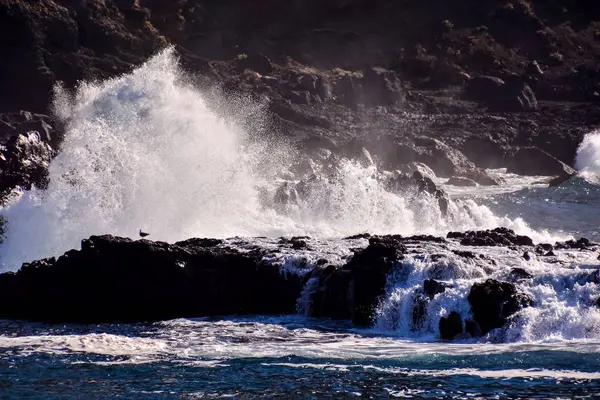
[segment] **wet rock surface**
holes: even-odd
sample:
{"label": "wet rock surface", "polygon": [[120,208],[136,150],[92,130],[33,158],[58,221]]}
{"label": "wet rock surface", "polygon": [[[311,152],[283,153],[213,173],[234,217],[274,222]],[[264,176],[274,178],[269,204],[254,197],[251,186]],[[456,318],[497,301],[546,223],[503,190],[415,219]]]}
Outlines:
{"label": "wet rock surface", "polygon": [[439,324],[440,337],[443,339],[453,339],[460,334],[462,334],[464,330],[462,318],[458,312],[453,311],[446,317],[441,317]]}
{"label": "wet rock surface", "polygon": [[[469,314],[452,309],[440,315],[438,300],[446,296],[455,296],[457,288],[450,280],[463,277],[460,263],[486,268],[495,267],[497,263],[487,257],[462,257],[459,240],[423,236],[403,237],[399,235],[377,236],[363,234],[339,240],[334,247],[323,247],[327,243],[310,237],[241,239],[206,239],[194,238],[172,244],[110,236],[94,236],[82,241],[80,250],[71,250],[59,257],[25,263],[18,272],[0,274],[0,318],[58,322],[110,322],[160,320],[173,318],[254,314],[292,314],[298,312],[314,317],[350,320],[357,326],[369,327],[376,323],[384,310],[393,316],[401,309],[381,309],[391,294],[392,283],[409,275],[416,263],[430,263],[429,271],[409,298],[408,315],[411,331],[429,329],[430,320],[438,315],[435,328],[442,339],[477,337],[506,326],[523,308],[537,306],[521,285],[528,285],[535,277],[523,268],[514,268],[501,280],[489,278],[476,280],[465,294],[470,308]],[[574,279],[582,285],[600,283],[597,270]],[[347,253],[330,253],[331,249],[348,248]],[[578,248],[558,251],[590,252]],[[449,257],[458,257],[464,260],[451,262]]]}
{"label": "wet rock surface", "polygon": [[249,314],[276,314],[293,312],[303,282],[296,276],[283,276],[278,267],[261,262],[264,254],[259,250],[243,253],[234,249],[219,246],[217,241],[193,239],[173,244],[143,240],[136,241],[107,235],[91,237],[81,242],[81,250],[71,250],[57,259],[46,259],[24,264],[18,272],[0,275],[2,305],[0,315],[6,318],[62,322],[143,321],[195,316]]}
{"label": "wet rock surface", "polygon": [[20,112],[0,114],[0,202],[4,202],[14,189],[28,190],[35,187],[44,189],[48,183],[48,167],[62,139],[62,133],[59,123],[49,116],[20,111]]}
{"label": "wet rock surface", "polygon": [[512,245],[525,246],[533,246],[533,242],[531,238],[521,235],[517,235],[513,230],[506,228],[496,228],[492,230],[480,231],[454,232],[448,233],[447,237],[454,239],[461,239],[460,244],[467,246],[508,246]]}
{"label": "wet rock surface", "polygon": [[559,177],[569,177],[576,174],[575,170],[546,152],[536,147],[524,147],[517,150],[509,164],[508,172],[523,175],[555,175]]}
{"label": "wet rock surface", "polygon": [[484,282],[474,284],[468,296],[468,300],[471,305],[474,320],[478,325],[484,335],[494,329],[503,327],[509,318],[523,308],[533,306],[533,299],[526,294],[519,292],[514,284],[506,282],[501,282],[493,279],[489,279]]}
{"label": "wet rock surface", "polygon": [[319,317],[328,317],[336,319],[350,319],[358,326],[370,326],[373,322],[373,314],[384,293],[387,276],[394,266],[395,262],[403,258],[406,247],[395,237],[377,237],[369,238],[369,244],[365,249],[356,251],[350,261],[342,267],[331,271],[329,275],[320,279],[320,284],[312,297],[312,315]]}

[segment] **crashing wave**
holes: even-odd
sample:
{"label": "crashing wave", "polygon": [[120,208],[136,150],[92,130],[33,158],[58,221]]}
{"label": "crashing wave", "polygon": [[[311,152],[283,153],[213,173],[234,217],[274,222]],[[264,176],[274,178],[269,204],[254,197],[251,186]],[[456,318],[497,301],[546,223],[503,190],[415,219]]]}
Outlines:
{"label": "crashing wave", "polygon": [[[342,237],[359,232],[412,234],[417,233],[442,234],[450,230],[478,229],[507,226],[526,234],[535,235],[522,220],[497,217],[488,209],[470,200],[450,202],[446,211],[439,208],[439,196],[406,190],[391,190],[381,178],[386,172],[348,160],[337,160],[334,174],[323,170],[324,160],[316,160],[318,176],[286,173],[308,157],[290,146],[277,144],[263,119],[261,106],[240,100],[229,105],[213,93],[201,93],[187,83],[172,49],[166,49],[130,74],[100,83],[82,83],[72,96],[59,89],[54,105],[57,115],[67,126],[61,150],[49,167],[50,182],[46,190],[30,190],[2,212],[8,221],[5,240],[0,249],[3,269],[16,269],[23,262],[58,254],[78,245],[81,238],[106,233],[135,238],[140,228],[149,231],[153,239],[173,242],[190,237],[271,236],[309,235],[323,237]],[[300,185],[307,192],[282,206],[281,195],[288,196],[286,187],[298,193]]]}

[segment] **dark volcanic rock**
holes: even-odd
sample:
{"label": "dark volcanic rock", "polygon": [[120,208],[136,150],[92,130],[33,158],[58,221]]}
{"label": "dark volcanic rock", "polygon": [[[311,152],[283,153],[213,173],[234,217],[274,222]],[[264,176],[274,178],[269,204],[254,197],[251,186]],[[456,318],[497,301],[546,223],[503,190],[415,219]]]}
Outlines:
{"label": "dark volcanic rock", "polygon": [[474,321],[470,319],[466,319],[468,320],[465,320],[465,331],[468,333],[473,337],[478,337],[482,335],[481,330],[478,324]]}
{"label": "dark volcanic rock", "polygon": [[428,242],[443,243],[447,241],[444,238],[431,235],[411,235],[413,236],[404,237],[400,239],[398,239],[402,241],[405,242],[413,241],[411,242]]}
{"label": "dark volcanic rock", "polygon": [[588,240],[590,239],[585,238],[581,238],[577,240],[570,240],[563,242],[556,242],[554,248],[559,249],[576,249],[583,250],[594,246],[596,245]]}
{"label": "dark volcanic rock", "polygon": [[498,94],[505,83],[503,80],[497,77],[489,76],[477,76],[470,80],[466,86],[465,90],[465,94],[467,97],[477,101],[485,101],[491,97]]}
{"label": "dark volcanic rock", "polygon": [[423,286],[423,290],[426,295],[432,300],[435,295],[442,293],[444,293],[446,289],[446,285],[435,280],[431,279],[428,279],[424,281]]}
{"label": "dark volcanic rock", "polygon": [[449,232],[446,238],[457,239],[461,239],[461,245],[480,246],[508,246],[512,245],[527,246],[532,246],[533,242],[530,237],[515,234],[515,232],[507,228],[496,228],[492,230],[480,231],[468,231],[463,233],[459,232]]}
{"label": "dark volcanic rock", "polygon": [[564,177],[569,177],[576,174],[576,171],[548,153],[536,147],[522,147],[513,155],[512,160],[509,164],[507,172],[522,175],[549,175]]}
{"label": "dark volcanic rock", "polygon": [[18,187],[27,190],[33,187],[44,188],[48,182],[48,173],[47,168],[53,156],[63,137],[62,130],[55,128],[61,125],[49,116],[23,111],[0,114],[0,202],[4,202],[8,194]]}
{"label": "dark volcanic rock", "polygon": [[396,261],[403,258],[403,253],[407,250],[395,236],[369,237],[369,246],[363,250],[357,251],[349,262],[341,268],[334,269],[330,273],[320,277],[319,287],[312,296],[312,315],[316,317],[328,317],[336,319],[350,319],[356,324],[362,326],[371,326],[373,314],[385,290],[387,274],[394,266]]}
{"label": "dark volcanic rock", "polygon": [[430,167],[437,175],[442,177],[451,176],[462,176],[476,169],[475,165],[464,156],[460,151],[437,139],[425,138],[418,138],[415,144],[424,148],[425,152],[421,155],[417,161],[421,161]]}
{"label": "dark volcanic rock", "polygon": [[0,114],[0,141],[6,142],[10,137],[28,133],[32,131],[38,132],[41,140],[49,144],[56,149],[61,142],[63,134],[61,130],[56,128],[58,124],[52,117],[45,115],[33,113],[21,110],[19,112]]}
{"label": "dark volcanic rock", "polygon": [[528,307],[533,305],[533,299],[527,295],[519,292],[514,284],[505,282],[500,282],[489,278],[486,282],[474,284],[469,294],[468,298],[475,321],[480,326],[483,335],[494,329],[503,327],[509,318],[524,307]]}
{"label": "dark volcanic rock", "polygon": [[417,331],[422,328],[424,323],[427,311],[427,307],[429,303],[429,299],[422,294],[418,293],[413,297],[412,312],[412,323],[411,328],[413,331]]}
{"label": "dark volcanic rock", "polygon": [[522,268],[514,268],[510,271],[509,276],[509,278],[514,281],[525,280],[534,278],[533,277],[533,275],[532,275],[524,269]]}
{"label": "dark volcanic rock", "polygon": [[452,250],[453,253],[459,256],[464,258],[473,259],[477,257],[476,254],[471,251],[456,250]]}
{"label": "dark volcanic rock", "polygon": [[441,211],[443,215],[447,214],[450,199],[446,192],[438,188],[431,178],[423,176],[420,171],[415,171],[410,175],[396,172],[394,175],[388,177],[384,181],[385,186],[390,192],[400,194],[404,193],[404,191],[416,188],[417,192],[422,193],[427,193],[437,199]]}
{"label": "dark volcanic rock", "polygon": [[260,252],[241,253],[233,249],[218,247],[218,242],[193,239],[173,245],[145,240],[136,241],[110,236],[93,236],[82,242],[81,250],[71,250],[56,260],[48,259],[26,264],[17,272],[0,275],[0,318],[52,321],[87,322],[118,321],[137,321],[230,314],[277,314],[294,312],[296,301],[302,289],[302,282],[299,277],[281,274],[278,266],[263,263]]}
{"label": "dark volcanic rock", "polygon": [[551,244],[547,243],[541,243],[536,245],[535,250],[536,254],[537,254],[541,255],[553,250],[554,247]]}
{"label": "dark volcanic rock", "polygon": [[365,103],[369,105],[389,105],[403,102],[405,97],[404,89],[400,80],[395,72],[376,67],[365,70],[362,81],[363,81],[364,99]]}
{"label": "dark volcanic rock", "polygon": [[525,111],[532,111],[537,109],[537,99],[532,89],[517,75],[512,75],[507,77],[506,81],[496,77],[488,76],[481,76],[473,78],[466,87],[465,94],[467,98],[484,103],[490,111],[508,112]]}
{"label": "dark volcanic rock", "polygon": [[490,110],[495,111],[508,112],[533,111],[539,108],[535,94],[531,88],[518,76],[513,75],[507,78],[505,85],[501,88],[502,90],[498,99],[489,103],[488,102]]}
{"label": "dark volcanic rock", "polygon": [[53,85],[59,80],[72,87],[81,79],[99,79],[114,76],[130,69],[132,65],[145,61],[149,55],[167,45],[167,41],[157,32],[148,19],[149,9],[139,6],[139,2],[110,0],[99,2],[94,1],[46,0],[32,2],[9,0],[0,0],[0,36],[5,39],[0,45],[3,60],[0,64],[0,85],[2,92],[0,99],[0,110],[12,110],[27,109],[45,113],[50,102]]}
{"label": "dark volcanic rock", "polygon": [[239,71],[242,72],[248,69],[257,72],[262,75],[267,75],[273,72],[273,66],[271,62],[267,57],[262,54],[244,54],[237,57],[237,66]]}
{"label": "dark volcanic rock", "polygon": [[439,323],[440,338],[444,339],[453,339],[458,335],[464,333],[463,324],[461,316],[458,312],[453,311],[446,317],[441,317]]}
{"label": "dark volcanic rock", "polygon": [[45,188],[48,182],[48,172],[47,168],[53,155],[53,151],[50,146],[42,141],[39,134],[34,131],[11,137],[6,144],[6,146],[0,150],[0,201],[4,201],[6,195],[16,188],[30,189],[34,186],[40,188]]}
{"label": "dark volcanic rock", "polygon": [[431,170],[438,177],[463,177],[482,185],[499,185],[499,181],[489,176],[486,171],[476,166],[458,149],[439,139],[422,136],[418,136],[412,141],[403,140],[390,142],[391,139],[383,139],[376,141],[366,141],[364,145],[371,153],[381,160],[384,167],[403,172],[409,172],[420,171],[424,177],[432,178],[431,174],[425,171]]}

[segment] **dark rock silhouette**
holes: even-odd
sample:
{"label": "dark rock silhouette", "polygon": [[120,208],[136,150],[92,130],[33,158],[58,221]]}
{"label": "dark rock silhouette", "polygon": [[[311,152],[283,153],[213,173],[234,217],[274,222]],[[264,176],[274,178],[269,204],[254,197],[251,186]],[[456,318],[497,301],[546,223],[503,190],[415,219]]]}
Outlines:
{"label": "dark rock silhouette", "polygon": [[16,273],[0,274],[0,318],[7,318],[49,321],[89,322],[158,320],[180,317],[243,314],[278,314],[294,312],[296,301],[302,288],[302,280],[295,276],[283,276],[278,267],[262,263],[260,251],[245,253],[226,247],[220,247],[220,241],[211,239],[192,239],[174,244],[146,241],[135,241],[106,235],[92,237],[82,241],[81,250],[72,250],[57,259],[46,259],[26,264]]}
{"label": "dark rock silhouette", "polygon": [[[273,247],[259,245],[251,239],[220,240],[194,238],[172,244],[147,240],[132,240],[108,235],[91,237],[82,241],[80,250],[71,250],[56,259],[50,258],[23,264],[19,271],[0,274],[0,318],[56,322],[105,322],[162,320],[171,318],[255,314],[292,314],[297,312],[298,301],[302,301],[308,316],[350,320],[357,326],[370,327],[389,287],[388,277],[398,278],[410,273],[410,260],[406,261],[408,255],[436,257],[429,249],[449,245],[443,238],[424,236],[403,237],[398,235],[372,236],[362,234],[345,240],[368,240],[368,245],[355,249],[353,256],[336,265],[323,258],[299,264],[296,273],[272,262]],[[532,298],[519,290],[515,283],[489,279],[472,285],[467,299],[471,306],[472,318],[464,320],[458,313],[452,312],[439,320],[440,337],[448,340],[464,333],[477,337],[504,326],[522,309],[534,305]],[[429,306],[448,291],[449,285],[434,279],[424,279],[422,287],[416,288],[411,301],[410,330],[421,330],[428,317]],[[287,253],[311,251],[313,240],[306,236],[277,239],[271,243]],[[515,267],[508,275],[507,280],[520,283],[533,278],[527,271]],[[600,272],[594,271],[577,277],[577,283],[600,283]]]}
{"label": "dark rock silhouette", "polygon": [[487,106],[490,111],[508,112],[533,111],[537,109],[538,105],[535,94],[531,88],[524,82],[520,76],[515,74],[508,76],[505,81],[497,77],[487,76],[480,76],[476,77],[469,82],[466,87],[465,94],[468,98],[481,102]]}
{"label": "dark rock silhouette", "polygon": [[446,183],[446,184],[451,185],[465,187],[476,187],[477,183],[474,181],[470,179],[462,177],[451,177]]}
{"label": "dark rock silhouette", "polygon": [[525,270],[526,269],[518,268],[514,268],[510,271],[509,276],[510,280],[517,281],[532,279],[533,275]]}
{"label": "dark rock silhouette", "polygon": [[510,229],[506,228],[496,228],[492,230],[480,231],[454,232],[449,232],[447,237],[453,239],[461,239],[460,242],[462,245],[477,246],[507,246],[511,245],[526,246],[533,246],[533,242],[531,238],[522,235],[518,235]]}
{"label": "dark rock silhouette", "polygon": [[426,295],[431,299],[436,295],[440,293],[444,293],[446,289],[446,285],[435,280],[431,279],[428,279],[424,281],[423,286],[423,290]]}
{"label": "dark rock silhouette", "polygon": [[578,249],[583,250],[594,246],[596,245],[586,238],[581,238],[576,240],[570,240],[563,242],[557,242],[554,246],[555,249]]}
{"label": "dark rock silhouette", "polygon": [[369,246],[363,250],[357,251],[349,262],[341,268],[333,269],[320,275],[320,283],[318,288],[312,296],[312,314],[317,317],[326,316],[337,319],[350,319],[359,326],[369,326],[372,322],[373,313],[384,292],[387,275],[393,267],[395,261],[402,259],[406,249],[398,237],[390,236],[369,238]]}
{"label": "dark rock silhouette", "polygon": [[468,297],[474,319],[481,330],[483,335],[494,329],[503,327],[508,319],[524,307],[528,307],[533,305],[533,300],[528,295],[519,292],[514,284],[489,279],[484,282],[474,284]]}
{"label": "dark rock silhouette", "polygon": [[464,332],[463,323],[462,318],[458,312],[453,311],[446,317],[441,317],[439,323],[440,338],[444,339],[454,339],[458,335]]}
{"label": "dark rock silhouette", "polygon": [[536,147],[523,147],[516,151],[508,168],[508,172],[515,173],[521,175],[553,175],[567,178],[576,174],[575,170],[546,152]]}

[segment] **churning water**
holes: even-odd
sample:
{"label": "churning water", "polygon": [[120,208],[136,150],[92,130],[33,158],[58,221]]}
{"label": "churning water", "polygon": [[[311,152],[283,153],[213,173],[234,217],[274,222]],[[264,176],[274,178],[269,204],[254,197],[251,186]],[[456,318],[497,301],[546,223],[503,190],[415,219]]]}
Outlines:
{"label": "churning water", "polygon": [[[180,320],[149,324],[62,326],[0,321],[0,397],[17,398],[141,398],[182,398],[257,397],[278,398],[401,397],[424,398],[590,398],[600,394],[600,311],[591,305],[600,295],[600,286],[588,278],[600,265],[595,252],[559,251],[553,256],[532,255],[528,261],[509,248],[479,248],[487,261],[463,259],[451,251],[464,247],[454,242],[445,247],[432,244],[424,256],[407,257],[391,276],[373,328],[360,331],[343,322],[314,320],[303,315],[274,318],[261,317],[218,320]],[[503,174],[509,182],[505,187],[481,190],[446,187],[454,198],[445,217],[433,197],[390,193],[381,182],[378,168],[343,159],[334,177],[309,181],[309,194],[285,205],[275,201],[284,180],[299,180],[286,172],[305,157],[289,143],[278,142],[262,117],[262,107],[243,99],[228,104],[217,94],[200,93],[186,82],[172,50],[165,50],[128,75],[100,83],[84,83],[72,94],[58,89],[54,108],[68,129],[60,153],[50,165],[50,185],[46,191],[32,190],[2,211],[9,224],[0,252],[1,270],[16,270],[22,262],[59,254],[77,246],[82,238],[105,233],[135,237],[140,228],[150,231],[154,240],[174,241],[195,236],[207,237],[311,235],[311,254],[280,254],[275,257],[289,272],[326,254],[330,261],[351,255],[350,247],[338,238],[359,232],[444,235],[451,230],[482,229],[506,226],[541,243],[577,236],[600,240],[600,189],[595,182],[600,170],[600,133],[590,133],[581,144],[576,164],[583,175],[556,189],[536,184],[534,179]],[[517,285],[535,300],[535,306],[522,310],[506,329],[493,331],[484,338],[440,344],[438,320],[453,310],[469,317],[468,292],[473,283],[490,278],[506,280],[512,268],[525,268],[534,278]],[[414,293],[426,277],[443,281],[450,287],[428,303],[425,320],[417,327],[411,319]],[[311,292],[310,280],[298,309]],[[270,239],[255,239],[267,246]]]}

